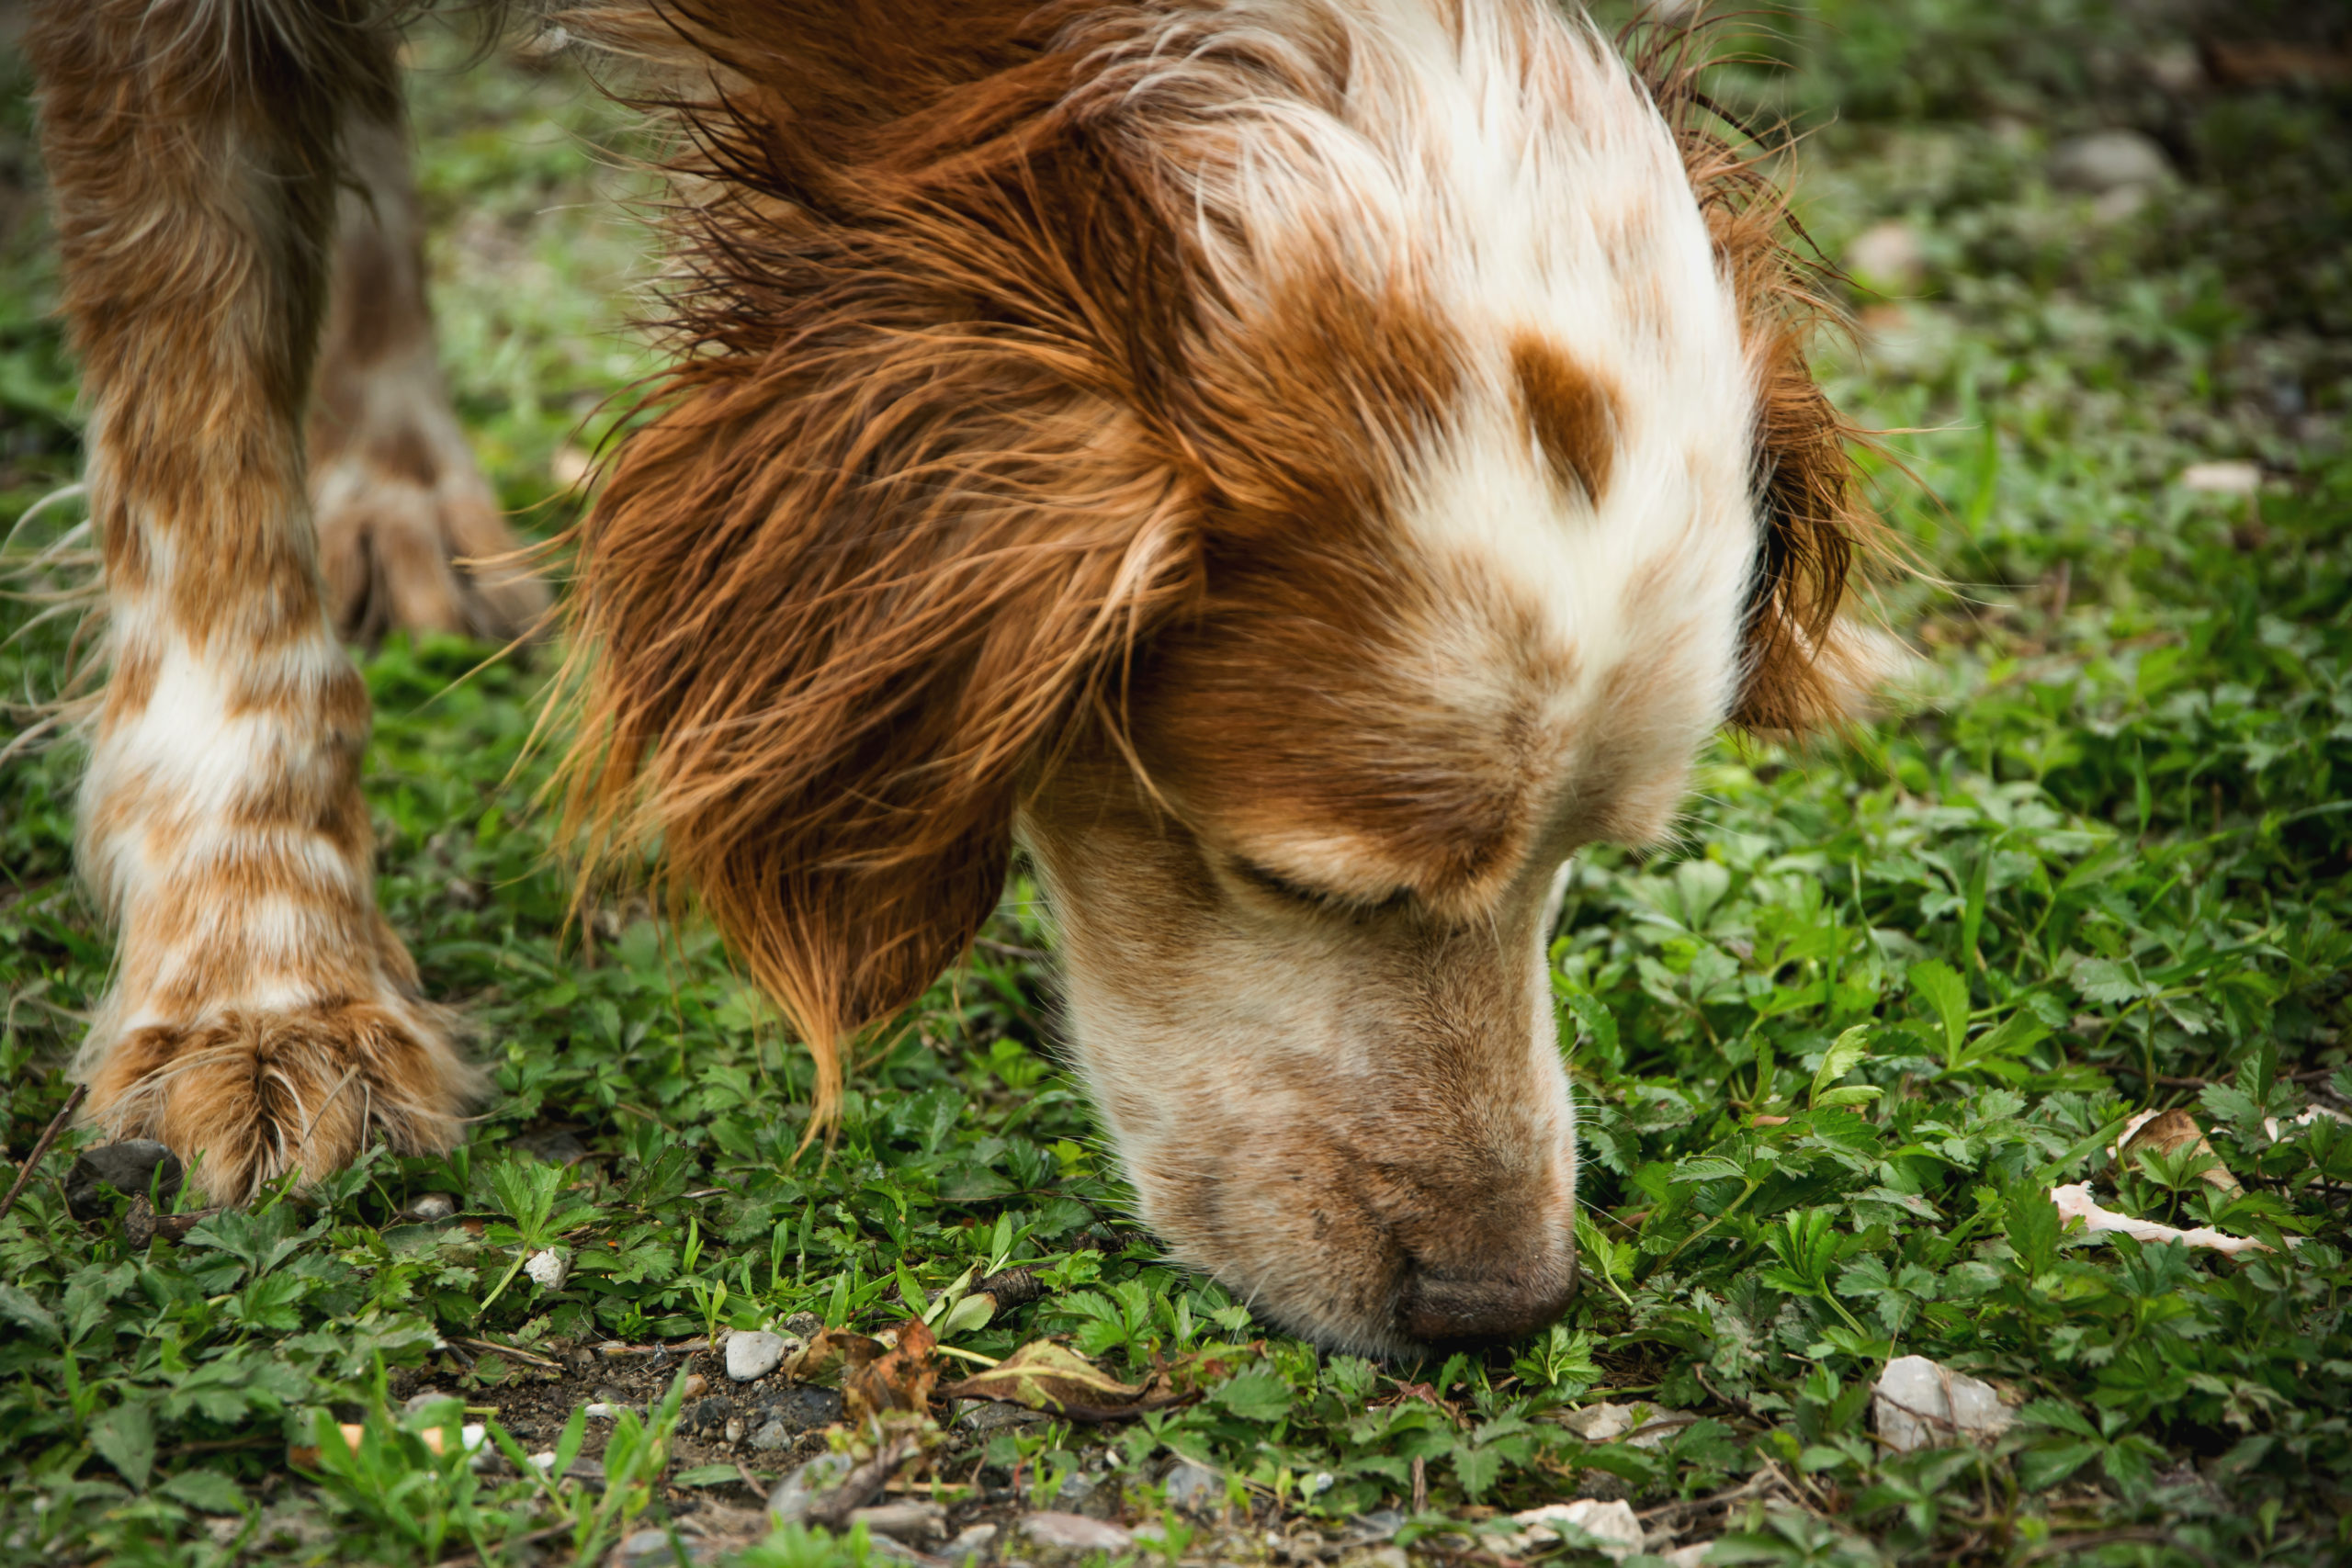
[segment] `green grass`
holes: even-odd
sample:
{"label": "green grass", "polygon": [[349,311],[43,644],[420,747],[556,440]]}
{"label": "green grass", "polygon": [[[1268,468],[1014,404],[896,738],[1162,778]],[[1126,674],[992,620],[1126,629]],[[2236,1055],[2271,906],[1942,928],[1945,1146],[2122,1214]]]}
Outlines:
{"label": "green grass", "polygon": [[[1912,224],[1926,258],[1915,299],[1867,305],[1863,347],[1825,364],[1846,407],[1894,435],[1873,470],[1891,519],[1947,586],[1902,585],[1887,611],[1924,657],[1902,708],[1838,746],[1717,748],[1674,853],[1583,855],[1555,944],[1555,983],[1584,1119],[1587,1284],[1566,1323],[1512,1353],[1382,1367],[1262,1334],[1219,1288],[1159,1265],[1053,1050],[1049,931],[1018,875],[980,951],[866,1051],[832,1152],[800,1156],[808,1069],[708,932],[614,901],[573,929],[525,745],[544,679],[455,643],[392,644],[367,664],[379,719],[369,773],[384,902],[435,993],[466,1010],[496,1089],[470,1144],[444,1160],[386,1157],[141,1250],[63,1209],[69,1135],[0,1231],[0,1561],[571,1561],[653,1519],[754,1502],[733,1464],[773,1477],[785,1457],[696,1438],[650,1373],[628,1389],[645,1419],[574,1428],[584,1464],[548,1483],[435,1455],[421,1436],[473,1406],[526,1451],[563,1443],[537,1399],[591,1397],[582,1346],[676,1339],[802,1313],[872,1329],[1008,1260],[1045,1270],[1043,1300],[948,1341],[989,1357],[1056,1334],[1122,1377],[1164,1369],[1205,1397],[1122,1426],[946,1433],[932,1462],[942,1497],[996,1518],[1110,1468],[1132,1520],[1156,1516],[1149,1477],[1170,1452],[1219,1467],[1260,1524],[1170,1535],[1167,1558],[1262,1555],[1262,1531],[1404,1508],[1408,1552],[1461,1561],[1496,1514],[1589,1491],[1626,1495],[1674,1544],[1719,1539],[1714,1562],[2332,1562],[2352,1554],[2352,1126],[2306,1110],[2352,1107],[2352,465],[2342,437],[2352,373],[2346,106],[2293,88],[2171,95],[2140,67],[2184,43],[2075,0],[2008,7],[1911,0],[1820,5],[1757,47],[1785,65],[1728,73],[1724,92],[1818,128],[1799,155],[1806,220],[1831,254],[1883,219]],[[591,155],[620,122],[571,77],[502,69],[417,80],[440,315],[459,401],[510,503],[542,502],[553,457],[646,360],[620,332],[650,247],[600,202],[642,189]],[[74,752],[62,747],[0,771],[0,1136],[19,1159],[67,1094],[62,1068],[108,969],[109,943],[69,875]],[[11,516],[74,469],[71,391],[38,227],[0,255],[0,493]],[[1893,1354],[1926,1354],[2000,1388],[2020,1418],[1997,1445],[1890,1455],[1870,1435],[1866,1390]],[[2133,215],[2102,220],[2043,175],[2055,140],[2116,121],[2158,128],[2188,173]],[[2235,1258],[2062,1233],[2047,1189],[2086,1179],[2110,1208],[2268,1242]],[[2177,1106],[2196,1116],[2242,1193],[2206,1181],[2195,1155],[2107,1154],[2126,1115]],[[1602,1396],[1689,1414],[1661,1444],[1583,1443],[1556,1417]],[[65,638],[50,626],[0,650],[0,702],[54,691]],[[843,1562],[869,1549],[787,1529],[748,1554],[763,1564]],[[2177,476],[2215,458],[2264,464],[2257,497],[2190,491]],[[322,1420],[361,1422],[367,1440],[294,1466]],[[428,1190],[458,1196],[459,1222],[407,1224],[400,1211]],[[573,1263],[554,1292],[514,1269],[548,1244]]]}

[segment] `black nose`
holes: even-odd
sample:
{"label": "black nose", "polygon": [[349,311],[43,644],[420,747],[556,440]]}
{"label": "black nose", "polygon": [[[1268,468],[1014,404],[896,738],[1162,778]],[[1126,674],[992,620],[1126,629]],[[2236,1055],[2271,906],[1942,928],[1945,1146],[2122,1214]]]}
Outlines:
{"label": "black nose", "polygon": [[1485,1344],[1521,1337],[1552,1324],[1565,1312],[1575,1289],[1576,1267],[1573,1250],[1566,1250],[1543,1263],[1484,1268],[1476,1265],[1439,1268],[1409,1261],[1396,1311],[1399,1328],[1415,1340],[1434,1347]]}

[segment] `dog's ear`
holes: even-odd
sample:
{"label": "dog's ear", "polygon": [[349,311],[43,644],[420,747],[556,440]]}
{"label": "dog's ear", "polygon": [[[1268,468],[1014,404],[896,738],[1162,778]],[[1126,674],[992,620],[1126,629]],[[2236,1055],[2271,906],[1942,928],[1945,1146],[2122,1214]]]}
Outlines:
{"label": "dog's ear", "polygon": [[629,441],[585,531],[573,620],[587,673],[586,716],[571,774],[573,814],[601,843],[654,842],[817,1057],[817,1123],[829,1120],[841,1083],[837,1047],[859,1029],[906,1008],[968,944],[1002,890],[1017,799],[1134,637],[1189,589],[1189,552],[1180,512],[1148,473],[1118,474],[1101,447],[1102,411],[1072,411],[1019,430],[974,431],[987,413],[942,406],[918,363],[867,367],[850,407],[792,399],[753,383],[705,390]]}
{"label": "dog's ear", "polygon": [[1860,435],[1837,411],[1808,368],[1806,333],[1784,320],[1751,322],[1750,355],[1761,362],[1755,468],[1764,533],[1747,614],[1742,682],[1732,722],[1750,731],[1807,732],[1859,716],[1874,691],[1900,666],[1899,651],[1891,637],[1858,620],[1849,606],[1853,581],[1866,562],[1883,557],[1883,526],[1861,497],[1852,445]]}
{"label": "dog's ear", "polygon": [[1722,268],[1736,298],[1758,400],[1753,470],[1764,532],[1744,628],[1743,680],[1730,719],[1750,731],[1803,732],[1834,726],[1860,713],[1872,693],[1903,661],[1894,639],[1854,616],[1852,590],[1866,569],[1894,558],[1886,532],[1863,495],[1855,454],[1866,435],[1838,412],[1812,372],[1810,357],[1821,329],[1841,319],[1827,292],[1831,273],[1800,229],[1764,149],[1702,90],[1711,21],[1660,26],[1633,35],[1634,62],[1679,143]]}
{"label": "dog's ear", "polygon": [[[586,713],[571,766],[571,803],[592,854],[657,842],[676,884],[691,886],[756,981],[780,1004],[818,1061],[816,1129],[839,1099],[841,1042],[910,1003],[968,943],[1001,893],[1018,798],[1137,637],[1196,591],[1197,552],[1175,471],[1139,427],[1129,364],[1170,357],[1129,351],[1163,309],[1144,296],[1176,273],[1154,250],[1173,243],[1106,150],[1056,112],[1069,68],[1041,43],[1000,47],[877,85],[875,57],[954,45],[968,27],[854,37],[870,5],[780,7],[741,0],[681,0],[675,14],[699,57],[725,68],[684,103],[671,310],[682,353],[584,524],[571,616]],[[816,125],[809,103],[837,103],[841,116]]]}

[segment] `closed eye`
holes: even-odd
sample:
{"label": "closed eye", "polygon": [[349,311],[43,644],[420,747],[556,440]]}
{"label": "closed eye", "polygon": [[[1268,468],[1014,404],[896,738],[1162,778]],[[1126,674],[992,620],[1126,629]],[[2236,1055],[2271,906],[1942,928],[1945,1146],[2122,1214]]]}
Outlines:
{"label": "closed eye", "polygon": [[1403,907],[1414,897],[1411,889],[1399,887],[1383,897],[1375,898],[1307,886],[1252,863],[1237,859],[1231,863],[1235,875],[1255,887],[1287,902],[1338,913],[1359,914],[1383,911]]}

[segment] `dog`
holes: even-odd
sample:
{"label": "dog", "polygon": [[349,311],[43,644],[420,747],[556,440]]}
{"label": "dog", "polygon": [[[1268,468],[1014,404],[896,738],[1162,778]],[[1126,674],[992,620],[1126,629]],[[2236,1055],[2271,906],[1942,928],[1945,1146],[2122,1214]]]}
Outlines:
{"label": "dog", "polygon": [[[1586,20],[1539,0],[602,0],[559,15],[672,129],[672,362],[582,525],[568,615],[578,716],[568,804],[593,861],[653,842],[814,1055],[819,1126],[838,1100],[842,1043],[906,1006],[971,942],[1023,844],[1057,918],[1075,1059],[1155,1232],[1276,1324],[1331,1347],[1385,1355],[1526,1334],[1557,1316],[1575,1281],[1576,1135],[1544,957],[1570,854],[1588,841],[1654,844],[1671,832],[1694,753],[1724,724],[1781,733],[1834,725],[1874,681],[1873,640],[1847,612],[1857,558],[1876,537],[1841,419],[1807,368],[1822,292],[1777,188],[1667,45],[1628,61]],[[93,1121],[194,1155],[216,1200],[341,1165],[375,1136],[408,1151],[448,1146],[477,1080],[374,901],[357,771],[369,714],[338,628],[419,616],[512,632],[543,602],[527,574],[449,564],[497,537],[435,477],[460,467],[377,438],[432,389],[412,330],[370,360],[331,267],[339,203],[399,146],[393,17],[372,0],[49,0],[29,38],[89,422],[88,491],[105,560],[111,667],[83,794],[82,865],[120,930],[120,969],[79,1060]],[[305,432],[324,418],[356,429],[335,451],[325,570],[306,494]],[[338,366],[313,397],[312,363],[331,315]]]}

